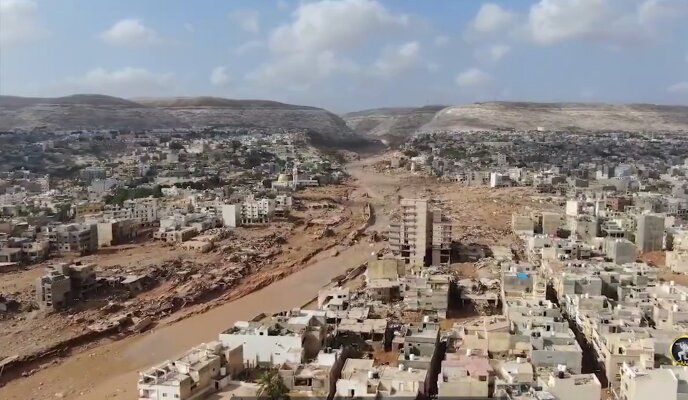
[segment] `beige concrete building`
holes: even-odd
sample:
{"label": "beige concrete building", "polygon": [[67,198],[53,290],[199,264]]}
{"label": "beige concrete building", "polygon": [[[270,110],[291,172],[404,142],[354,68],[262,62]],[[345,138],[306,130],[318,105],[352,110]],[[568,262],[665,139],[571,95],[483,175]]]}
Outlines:
{"label": "beige concrete building", "polygon": [[45,275],[36,279],[36,300],[40,307],[44,309],[58,310],[66,307],[71,297],[71,285],[69,277],[56,270],[49,270]]}
{"label": "beige concrete building", "polygon": [[495,372],[491,366],[487,357],[474,356],[468,355],[461,355],[454,353],[446,354],[446,360],[442,361],[441,368],[437,383],[439,398],[455,398],[459,397],[474,398],[487,398],[489,394],[489,385],[494,379]]}
{"label": "beige concrete building", "polygon": [[390,224],[389,233],[389,243],[393,253],[405,261],[405,263],[415,266],[425,266],[427,259],[427,254],[431,244],[432,230],[431,218],[432,218],[427,199],[401,199],[401,214],[399,223]]}
{"label": "beige concrete building", "polygon": [[543,212],[541,218],[542,234],[552,236],[557,236],[557,233],[561,225],[562,221],[562,217],[559,213]]}
{"label": "beige concrete building", "polygon": [[444,218],[440,210],[431,210],[427,199],[401,199],[401,213],[399,222],[390,224],[389,231],[389,243],[394,255],[404,260],[406,264],[413,266],[438,265],[445,265],[450,263],[451,248],[453,231],[451,222]]}
{"label": "beige concrete building", "polygon": [[242,358],[242,347],[225,348],[220,342],[212,342],[207,344],[203,344],[190,350],[181,357],[173,361],[166,361],[139,374],[138,387],[138,400],[153,400],[172,399],[187,400],[202,399],[215,392],[227,386],[232,378],[236,379],[236,375],[243,369]]}
{"label": "beige concrete building", "polygon": [[425,383],[427,370],[412,368],[406,368],[403,364],[397,367],[387,366],[373,366],[374,360],[370,359],[358,359],[348,358],[344,364],[340,378],[337,382],[335,398],[374,398],[381,399],[397,397],[415,398],[420,394],[426,394]]}
{"label": "beige concrete building", "polygon": [[440,210],[434,210],[432,213],[432,237],[431,241],[432,247],[432,252],[431,261],[432,265],[448,265],[451,261],[451,247],[453,235],[452,223],[444,218]]}
{"label": "beige concrete building", "polygon": [[316,359],[312,362],[304,364],[285,363],[280,366],[278,370],[278,374],[289,391],[288,395],[292,398],[294,397],[299,398],[305,397],[316,398],[326,398],[335,391],[336,382],[341,372],[345,358],[341,357],[342,350],[322,349]]}
{"label": "beige concrete building", "polygon": [[621,368],[621,383],[617,391],[619,399],[628,400],[678,400],[678,379],[672,370],[668,369],[648,369],[638,366],[633,366],[625,362]]}
{"label": "beige concrete building", "polygon": [[555,396],[557,400],[597,400],[601,398],[601,385],[595,374],[571,374],[565,371],[565,367],[556,373],[552,373],[547,377],[540,378],[539,383],[542,388],[551,394]]}
{"label": "beige concrete building", "polygon": [[98,247],[105,247],[117,245],[125,243],[135,238],[138,231],[138,221],[131,219],[121,219],[117,220],[111,220],[97,223],[97,229]]}
{"label": "beige concrete building", "polygon": [[523,234],[528,235],[533,235],[535,227],[534,221],[532,217],[528,215],[524,215],[512,214],[512,229],[518,236]]}
{"label": "beige concrete building", "polygon": [[644,214],[639,216],[637,222],[636,241],[636,246],[641,253],[662,250],[663,245],[664,231],[665,227],[664,223],[665,218],[663,215],[655,214]]}
{"label": "beige concrete building", "polygon": [[606,256],[618,265],[635,262],[637,249],[633,243],[626,239],[608,238],[606,244]]}

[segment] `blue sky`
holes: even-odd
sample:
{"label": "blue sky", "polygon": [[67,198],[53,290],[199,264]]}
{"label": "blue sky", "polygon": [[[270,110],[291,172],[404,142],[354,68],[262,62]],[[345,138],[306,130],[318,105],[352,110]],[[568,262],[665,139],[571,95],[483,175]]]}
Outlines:
{"label": "blue sky", "polygon": [[231,0],[0,0],[0,94],[35,96],[55,96],[76,93],[101,93],[123,97],[208,95],[235,98],[262,98],[324,107],[340,112],[379,107],[461,103],[492,100],[638,102],[688,105],[688,0],[515,0],[509,1],[429,0]]}

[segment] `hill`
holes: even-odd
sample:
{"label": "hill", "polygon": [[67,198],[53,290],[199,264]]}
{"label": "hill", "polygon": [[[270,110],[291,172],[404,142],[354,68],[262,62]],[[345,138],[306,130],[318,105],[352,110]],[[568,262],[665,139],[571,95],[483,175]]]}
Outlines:
{"label": "hill", "polygon": [[40,127],[57,130],[102,129],[132,129],[136,130],[175,127],[185,127],[183,123],[165,111],[144,106],[135,102],[114,97],[98,95],[75,95],[66,97],[52,98],[30,98],[10,96],[0,96],[0,130],[29,129]]}
{"label": "hill", "polygon": [[348,125],[356,132],[363,135],[382,140],[388,144],[393,146],[403,142],[424,125],[431,121],[438,111],[442,110],[445,106],[428,106],[416,108],[382,108],[349,113],[342,116]]}
{"label": "hill", "polygon": [[239,100],[208,97],[168,98],[142,98],[135,101],[100,95],[74,95],[60,98],[30,98],[11,96],[0,96],[0,130],[29,129],[40,127],[59,130],[96,129],[130,129],[137,130],[161,128],[177,128],[211,126],[306,129],[316,142],[358,143],[362,138],[353,132],[340,117],[323,109],[263,100]]}
{"label": "hill", "polygon": [[487,102],[446,107],[432,106],[414,108],[396,108],[368,110],[350,113],[343,116],[351,128],[358,133],[385,140],[391,145],[404,141],[417,132],[424,132],[438,130],[478,130],[501,129],[531,130],[541,127],[551,130],[573,129],[594,131],[611,130],[639,131],[644,130],[669,131],[688,131],[688,107],[645,104],[627,104],[561,103],[499,102]]}
{"label": "hill", "polygon": [[137,98],[133,100],[140,104],[151,107],[164,108],[184,108],[197,107],[220,108],[261,108],[284,109],[318,109],[313,107],[287,104],[268,100],[256,100],[248,99],[242,100],[221,98],[215,97],[202,96],[200,97],[180,97],[158,98],[151,97],[147,98]]}
{"label": "hill", "polygon": [[432,120],[422,128],[423,131],[436,130],[471,130],[511,128],[521,130],[535,129],[540,126],[550,130],[575,129],[594,131],[611,130],[636,131],[646,130],[667,131],[688,131],[688,106],[670,106],[646,104],[606,104],[584,103],[539,103],[517,102],[488,102],[448,107],[438,112]]}
{"label": "hill", "polygon": [[313,140],[325,142],[329,140],[346,141],[361,139],[346,124],[340,117],[321,108],[288,104],[264,100],[238,100],[210,97],[183,97],[179,98],[147,99],[138,99],[137,102],[146,106],[162,110],[189,126],[218,126],[272,128],[307,129]]}

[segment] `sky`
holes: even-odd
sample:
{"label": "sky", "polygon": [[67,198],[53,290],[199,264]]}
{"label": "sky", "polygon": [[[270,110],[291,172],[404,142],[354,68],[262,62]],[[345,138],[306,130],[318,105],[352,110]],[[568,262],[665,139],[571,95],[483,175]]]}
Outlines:
{"label": "sky", "polygon": [[323,107],[339,112],[385,107],[455,104],[492,100],[688,104],[688,0],[312,0],[0,0],[0,94],[49,97],[80,93],[98,93],[128,98],[202,95],[235,98],[267,99]]}

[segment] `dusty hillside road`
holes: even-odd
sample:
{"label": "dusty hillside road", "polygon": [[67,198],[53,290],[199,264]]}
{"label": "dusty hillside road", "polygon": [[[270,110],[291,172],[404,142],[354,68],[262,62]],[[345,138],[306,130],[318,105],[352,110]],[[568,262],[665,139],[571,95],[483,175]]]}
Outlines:
{"label": "dusty hillside road", "polygon": [[[70,356],[60,364],[46,368],[26,378],[21,378],[10,382],[0,390],[0,398],[16,400],[42,400],[60,397],[66,399],[137,399],[136,384],[138,371],[156,363],[172,358],[199,343],[215,340],[221,331],[232,326],[235,321],[249,319],[262,312],[272,313],[299,306],[308,302],[320,288],[350,268],[355,267],[368,260],[372,252],[382,247],[381,242],[372,246],[365,240],[353,246],[341,249],[338,256],[332,257],[324,253],[315,258],[314,262],[301,270],[260,290],[236,300],[180,321],[161,326],[145,334],[128,338]],[[367,172],[363,167],[377,159],[371,158],[350,165],[350,172],[357,180],[355,184],[357,188],[352,196],[352,201],[370,201],[376,210],[376,222],[370,229],[379,231],[386,228],[389,220],[383,211],[386,199],[393,195],[397,186],[395,178]]]}

